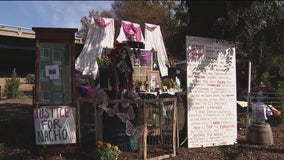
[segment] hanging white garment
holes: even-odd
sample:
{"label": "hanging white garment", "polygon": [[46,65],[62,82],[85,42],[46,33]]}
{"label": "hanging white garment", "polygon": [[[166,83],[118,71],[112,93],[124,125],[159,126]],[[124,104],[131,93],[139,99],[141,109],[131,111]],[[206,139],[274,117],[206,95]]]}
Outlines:
{"label": "hanging white garment", "polygon": [[94,19],[92,16],[91,22],[84,46],[78,58],[76,59],[75,66],[76,69],[82,72],[83,75],[93,75],[94,80],[95,79],[97,75],[98,70],[98,66],[96,61],[97,57],[100,57],[102,53],[104,47],[113,48],[114,40],[114,22],[113,18],[102,18]]}
{"label": "hanging white garment", "polygon": [[152,24],[146,23],[145,24],[145,48],[146,50],[150,50],[155,49],[153,50],[157,51],[157,56],[159,67],[160,72],[162,77],[167,76],[168,74],[168,69],[166,65],[166,63],[168,60],[168,59],[166,51],[164,44],[163,38],[161,32],[160,27],[161,26]]}
{"label": "hanging white garment", "polygon": [[[145,41],[142,33],[140,24],[134,23],[127,21],[122,20],[121,23],[120,31],[118,36],[116,40],[120,43],[122,43],[124,41],[128,41],[132,40],[138,42],[142,42],[144,43]],[[135,40],[131,39],[131,35],[132,35],[135,34]]]}

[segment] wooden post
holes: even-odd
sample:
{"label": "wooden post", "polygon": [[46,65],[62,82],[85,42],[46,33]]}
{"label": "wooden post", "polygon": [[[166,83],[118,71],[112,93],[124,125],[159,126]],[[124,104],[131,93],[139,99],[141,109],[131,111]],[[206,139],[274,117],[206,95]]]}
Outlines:
{"label": "wooden post", "polygon": [[138,156],[139,158],[137,159],[142,159],[143,155],[144,143],[143,144],[144,140],[144,132],[145,128],[144,124],[145,126],[144,122],[145,116],[144,107],[145,107],[143,103],[142,104],[140,100],[138,107],[138,125],[141,126],[141,125],[144,126],[143,131],[143,133],[141,137],[139,137],[138,142]]}
{"label": "wooden post", "polygon": [[177,136],[179,133],[177,132],[179,132],[177,128],[177,99],[175,98],[174,100],[173,113],[174,111],[173,116],[173,140],[172,138],[173,142],[173,155],[176,156],[176,150]]}
{"label": "wooden post", "polygon": [[81,148],[82,143],[81,136],[81,130],[80,115],[80,101],[78,98],[77,103],[77,132],[79,144],[79,148]]}
{"label": "wooden post", "polygon": [[148,113],[147,115],[144,113],[147,113],[146,110],[148,106],[146,106],[145,100],[143,103],[143,109],[144,123],[143,138],[143,159],[146,160],[147,158],[147,131],[148,133],[147,128],[147,120],[146,116],[148,116]]}

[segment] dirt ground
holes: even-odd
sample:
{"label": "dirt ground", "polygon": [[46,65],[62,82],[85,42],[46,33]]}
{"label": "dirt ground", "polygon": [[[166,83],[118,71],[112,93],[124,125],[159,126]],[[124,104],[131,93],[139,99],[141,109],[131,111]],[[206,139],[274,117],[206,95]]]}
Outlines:
{"label": "dirt ground", "polygon": [[[91,160],[95,159],[91,152],[88,153],[83,150],[72,153],[64,153],[60,154],[60,152],[55,154],[41,154],[35,146],[32,112],[32,98],[31,94],[26,94],[25,96],[19,99],[4,99],[0,100],[0,160]],[[170,158],[172,160],[216,160],[214,159],[223,160],[263,160],[284,160],[284,125],[272,126],[274,144],[269,146],[256,145],[248,144],[245,138],[245,130],[238,130],[238,143],[235,145],[188,149],[187,147],[181,146],[177,151],[177,156]],[[136,159],[132,154],[123,152],[118,159],[125,160],[132,160]],[[26,89],[31,91],[32,86],[28,86]]]}

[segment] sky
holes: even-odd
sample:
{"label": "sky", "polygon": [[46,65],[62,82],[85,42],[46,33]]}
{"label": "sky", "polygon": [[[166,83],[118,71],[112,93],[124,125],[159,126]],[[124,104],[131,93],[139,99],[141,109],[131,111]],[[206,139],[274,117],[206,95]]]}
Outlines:
{"label": "sky", "polygon": [[70,28],[76,28],[81,29],[81,24],[80,19],[84,16],[88,17],[89,11],[94,10],[96,11],[109,10],[111,9],[111,3],[114,1],[0,1],[0,24],[5,25],[20,27],[28,28],[37,27],[47,27]]}

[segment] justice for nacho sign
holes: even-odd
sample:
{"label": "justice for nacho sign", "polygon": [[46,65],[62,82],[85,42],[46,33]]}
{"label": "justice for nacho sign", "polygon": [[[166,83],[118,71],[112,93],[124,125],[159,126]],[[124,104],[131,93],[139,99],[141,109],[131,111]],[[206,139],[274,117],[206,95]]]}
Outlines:
{"label": "justice for nacho sign", "polygon": [[36,139],[36,144],[39,145],[62,144],[65,144],[76,143],[76,131],[74,114],[75,112],[75,108],[73,107],[62,106],[60,107],[48,107],[34,108],[33,112],[34,116],[35,133]]}
{"label": "justice for nacho sign", "polygon": [[187,70],[187,101],[188,113],[187,117],[188,121],[188,148],[200,147],[224,145],[231,145],[236,142],[237,134],[237,124],[236,101],[236,83],[235,48],[234,48],[226,42],[213,39],[198,37],[186,36]]}

